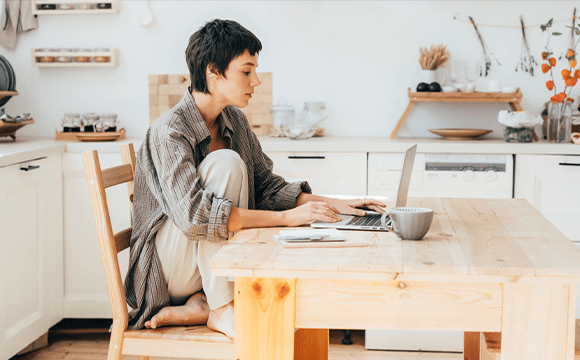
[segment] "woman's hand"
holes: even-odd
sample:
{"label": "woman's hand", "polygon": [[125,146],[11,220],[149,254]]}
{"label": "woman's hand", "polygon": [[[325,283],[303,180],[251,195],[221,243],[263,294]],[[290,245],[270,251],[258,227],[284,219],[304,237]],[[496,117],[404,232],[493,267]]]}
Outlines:
{"label": "woman's hand", "polygon": [[343,219],[338,215],[339,209],[327,202],[323,201],[310,201],[293,209],[284,211],[282,212],[284,216],[284,225],[289,227],[298,226],[311,223],[317,220],[328,222],[338,222]]}
{"label": "woman's hand", "polygon": [[325,201],[338,210],[342,214],[355,215],[362,216],[366,215],[366,211],[362,209],[377,211],[381,214],[385,212],[386,204],[380,201],[371,198],[355,199],[349,200],[345,200],[333,198],[325,198],[324,202]]}

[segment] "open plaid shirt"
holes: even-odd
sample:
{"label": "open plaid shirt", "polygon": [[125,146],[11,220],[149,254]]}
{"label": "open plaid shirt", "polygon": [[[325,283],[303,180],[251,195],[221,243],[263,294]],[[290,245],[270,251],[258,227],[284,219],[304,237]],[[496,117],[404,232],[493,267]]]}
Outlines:
{"label": "open plaid shirt", "polygon": [[[216,196],[210,191],[201,187],[197,167],[209,153],[210,134],[188,88],[179,104],[166,112],[151,125],[137,154],[135,174],[133,226],[131,241],[129,268],[124,285],[127,301],[132,309],[129,314],[129,329],[139,329],[162,308],[169,305],[168,287],[164,278],[160,261],[156,251],[155,235],[166,219],[173,221],[189,240],[219,242],[228,240],[227,222],[232,204],[230,200]],[[311,192],[309,185],[305,182],[288,183],[281,177],[272,173],[273,163],[263,151],[244,114],[234,106],[227,106],[218,117],[221,134],[227,140],[229,148],[237,152],[246,165],[248,174],[248,209],[284,210],[295,207],[297,198],[301,192]]]}

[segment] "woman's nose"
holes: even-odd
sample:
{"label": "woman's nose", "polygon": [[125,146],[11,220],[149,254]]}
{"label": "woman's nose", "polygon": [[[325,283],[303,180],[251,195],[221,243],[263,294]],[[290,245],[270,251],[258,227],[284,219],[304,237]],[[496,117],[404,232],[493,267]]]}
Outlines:
{"label": "woman's nose", "polygon": [[252,87],[256,87],[260,85],[261,83],[261,82],[256,73],[254,73],[254,75],[252,79],[251,84]]}

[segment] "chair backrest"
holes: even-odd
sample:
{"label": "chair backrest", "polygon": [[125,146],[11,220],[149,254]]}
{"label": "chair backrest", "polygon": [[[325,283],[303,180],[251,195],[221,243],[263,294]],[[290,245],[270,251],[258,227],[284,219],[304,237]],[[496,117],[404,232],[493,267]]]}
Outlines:
{"label": "chair backrest", "polygon": [[105,189],[117,185],[127,183],[132,210],[135,158],[133,144],[120,145],[123,164],[118,166],[102,170],[100,164],[97,150],[83,152],[84,167],[90,195],[105,274],[108,293],[114,320],[122,322],[124,329],[128,325],[128,314],[127,305],[117,254],[126,249],[130,246],[130,242],[132,227],[122,230],[115,234],[113,232],[107,201]]}

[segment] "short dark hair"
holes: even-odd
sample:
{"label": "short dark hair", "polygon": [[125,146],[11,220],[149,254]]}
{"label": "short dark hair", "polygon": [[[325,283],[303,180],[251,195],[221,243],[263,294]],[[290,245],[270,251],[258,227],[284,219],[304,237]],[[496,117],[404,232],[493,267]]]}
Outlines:
{"label": "short dark hair", "polygon": [[225,76],[225,71],[232,60],[236,57],[243,54],[247,50],[252,56],[261,51],[262,45],[259,39],[252,33],[237,22],[236,21],[216,19],[208,22],[191,36],[186,51],[186,60],[189,70],[192,90],[204,93],[209,94],[205,73],[208,65],[215,68],[219,75]]}

